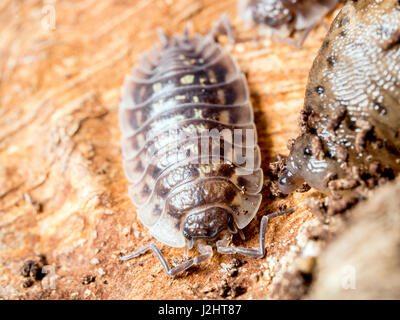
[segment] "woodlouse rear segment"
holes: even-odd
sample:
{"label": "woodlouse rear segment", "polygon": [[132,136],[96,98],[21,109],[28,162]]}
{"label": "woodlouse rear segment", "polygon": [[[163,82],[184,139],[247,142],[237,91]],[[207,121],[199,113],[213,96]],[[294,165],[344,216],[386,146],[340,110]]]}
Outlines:
{"label": "woodlouse rear segment", "polygon": [[187,31],[182,35],[175,35],[169,39],[162,35],[162,46],[156,46],[141,56],[139,65],[125,78],[119,112],[125,173],[130,183],[129,194],[136,207],[139,219],[158,240],[170,246],[192,248],[195,242],[203,254],[172,270],[153,243],[122,259],[134,257],[150,249],[156,253],[170,277],[212,255],[211,248],[200,245],[201,239],[215,241],[223,230],[234,233],[248,225],[256,214],[260,205],[263,174],[260,168],[261,158],[246,79],[229,53],[214,41],[214,34],[222,23],[228,24],[224,16],[208,36],[195,35],[189,39]]}

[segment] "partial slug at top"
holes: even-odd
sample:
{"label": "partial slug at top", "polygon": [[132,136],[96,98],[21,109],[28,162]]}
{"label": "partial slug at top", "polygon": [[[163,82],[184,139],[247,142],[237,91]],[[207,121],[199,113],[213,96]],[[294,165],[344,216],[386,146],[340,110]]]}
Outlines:
{"label": "partial slug at top", "polygon": [[261,159],[246,78],[231,55],[214,40],[214,33],[224,26],[230,35],[228,16],[223,16],[215,28],[206,37],[196,34],[190,39],[187,31],[182,35],[174,35],[169,39],[161,32],[162,45],[157,45],[143,54],[140,63],[125,80],[119,111],[119,120],[122,133],[122,149],[125,173],[130,183],[129,194],[137,209],[138,218],[155,238],[168,246],[190,249],[195,245],[202,254],[193,258],[171,270],[158,248],[152,243],[121,259],[126,260],[137,256],[148,250],[153,250],[160,260],[168,275],[172,277],[193,265],[211,257],[212,249],[207,243],[216,244],[218,252],[231,254],[239,253],[255,257],[265,256],[264,241],[266,224],[271,216],[265,216],[262,220],[260,235],[260,248],[256,250],[229,246],[228,240],[251,222],[257,213],[262,197],[260,193],[263,183],[263,173],[260,167]]}
{"label": "partial slug at top", "polygon": [[301,134],[291,146],[286,169],[280,177],[279,186],[282,192],[287,193],[295,190],[304,180],[311,186],[327,194],[340,194],[359,186],[370,188],[383,180],[393,178],[400,169],[400,2],[396,0],[361,0],[348,2],[335,19],[323,43],[310,71],[300,123]]}
{"label": "partial slug at top", "polygon": [[[323,17],[338,5],[339,0],[239,0],[238,5],[238,10],[245,22],[263,26],[269,27],[277,37],[298,47],[300,47],[311,30],[322,21]],[[304,31],[302,36],[298,41],[289,38],[294,31]]]}

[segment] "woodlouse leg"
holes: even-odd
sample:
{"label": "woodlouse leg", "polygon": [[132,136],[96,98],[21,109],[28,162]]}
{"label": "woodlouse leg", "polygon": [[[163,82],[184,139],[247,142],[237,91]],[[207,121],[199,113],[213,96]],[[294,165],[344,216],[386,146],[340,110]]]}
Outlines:
{"label": "woodlouse leg", "polygon": [[265,254],[265,237],[266,229],[269,219],[286,214],[293,212],[295,208],[292,208],[287,210],[275,213],[268,215],[262,217],[260,225],[259,249],[255,249],[239,247],[227,246],[227,239],[219,240],[216,245],[218,252],[224,254],[235,254],[237,253],[257,258],[262,258]]}
{"label": "woodlouse leg", "polygon": [[168,263],[161,252],[155,244],[155,243],[151,242],[151,243],[132,253],[127,255],[120,258],[120,261],[125,261],[139,256],[145,253],[149,250],[152,250],[160,261],[164,269],[168,276],[172,278],[179,273],[184,271],[191,267],[200,263],[206,260],[212,256],[212,248],[209,246],[198,246],[198,249],[202,254],[191,259],[171,269]]}
{"label": "woodlouse leg", "polygon": [[213,38],[217,35],[222,33],[222,29],[223,30],[225,31],[227,35],[229,40],[232,44],[235,43],[235,38],[234,40],[233,32],[230,21],[228,15],[225,13],[220,16],[220,17],[213,28],[211,30],[208,35],[209,36]]}
{"label": "woodlouse leg", "polygon": [[300,42],[304,42],[305,39],[295,40],[291,38],[283,38],[278,36],[274,33],[272,33],[272,37],[273,41],[289,45],[297,49],[301,49],[301,45]]}
{"label": "woodlouse leg", "polygon": [[245,236],[242,230],[240,229],[239,228],[238,232],[242,240],[245,240]]}
{"label": "woodlouse leg", "polygon": [[296,45],[298,49],[302,48],[303,45],[306,39],[310,33],[316,26],[317,24],[311,26],[306,29],[305,30],[302,36],[298,41]]}
{"label": "woodlouse leg", "polygon": [[273,33],[272,36],[273,40],[277,42],[281,42],[282,43],[287,44],[297,49],[301,49],[306,39],[310,33],[315,27],[318,24],[314,24],[306,29],[304,31],[300,38],[301,39],[296,40],[291,38],[282,38],[278,36]]}

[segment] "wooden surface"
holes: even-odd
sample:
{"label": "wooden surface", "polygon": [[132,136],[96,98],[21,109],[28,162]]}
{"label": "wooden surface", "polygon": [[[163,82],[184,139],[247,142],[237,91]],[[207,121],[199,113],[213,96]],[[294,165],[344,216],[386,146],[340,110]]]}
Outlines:
{"label": "wooden surface", "polygon": [[[293,268],[293,260],[306,244],[310,226],[319,224],[318,219],[305,209],[304,200],[312,191],[272,201],[265,197],[256,219],[245,229],[246,241],[235,240],[236,245],[257,246],[260,216],[278,210],[280,205],[295,206],[297,210],[289,216],[277,218],[269,224],[266,239],[268,253],[264,259],[256,260],[237,256],[243,263],[236,276],[231,276],[224,270],[234,257],[215,254],[212,259],[174,280],[168,278],[152,253],[124,263],[118,261],[119,255],[139,248],[153,239],[137,220],[135,210],[128,197],[126,180],[123,173],[117,108],[124,77],[138,61],[139,54],[157,41],[156,28],[162,26],[168,34],[182,31],[187,21],[192,20],[195,32],[207,33],[221,14],[228,12],[238,41],[232,46],[224,35],[218,39],[234,56],[247,77],[251,92],[263,161],[263,170],[267,171],[269,161],[278,153],[287,154],[286,142],[297,135],[297,120],[302,104],[309,69],[326,32],[322,25],[312,31],[303,48],[299,50],[258,36],[255,29],[247,29],[237,15],[235,0],[197,0],[161,1],[96,0],[50,2],[56,13],[56,25],[54,31],[43,28],[42,22],[46,15],[42,1],[25,1],[2,0],[0,8],[0,298],[69,299],[194,299],[213,298],[264,299],[274,297],[273,288],[282,281],[285,272]],[[36,281],[28,288],[23,288],[24,279],[19,270],[26,259],[34,258],[38,254],[44,254],[57,275],[56,289],[45,289],[41,281]],[[169,260],[181,257],[184,251],[159,244],[162,251]],[[95,276],[95,281],[89,284],[81,284],[85,275]],[[335,14],[331,14],[324,20],[328,25]]]}

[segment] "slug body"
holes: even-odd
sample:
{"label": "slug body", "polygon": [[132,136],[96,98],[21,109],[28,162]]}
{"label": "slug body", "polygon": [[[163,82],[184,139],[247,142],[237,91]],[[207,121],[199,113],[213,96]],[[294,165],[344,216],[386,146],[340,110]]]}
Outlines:
{"label": "slug body", "polygon": [[[172,247],[192,247],[195,241],[200,239],[213,240],[225,229],[234,233],[248,225],[257,212],[261,201],[260,191],[263,183],[263,174],[260,168],[260,154],[246,79],[229,53],[214,41],[213,35],[203,36],[196,34],[190,39],[186,33],[182,35],[175,35],[169,39],[163,36],[163,45],[156,45],[141,56],[140,62],[125,79],[119,111],[119,120],[122,133],[122,147],[125,174],[130,183],[129,194],[137,209],[138,217],[156,239]],[[239,145],[232,138],[232,132],[243,134],[244,144]],[[238,158],[237,152],[248,155],[245,162]],[[212,133],[217,133],[217,139]]]}
{"label": "slug body", "polygon": [[392,177],[398,173],[400,169],[400,3],[396,0],[360,0],[348,2],[335,19],[312,66],[309,76],[304,105],[300,120],[301,134],[293,143],[287,162],[287,168],[280,177],[279,183],[281,191],[288,193],[297,188],[304,180],[310,185],[327,194],[346,192],[360,185],[364,185],[369,188],[375,186],[380,178]]}
{"label": "slug body", "polygon": [[295,31],[305,30],[304,39],[311,30],[318,24],[322,22],[323,17],[338,5],[339,0],[239,0],[238,10],[244,21],[260,26],[264,26],[268,27],[278,35],[282,39],[288,38]]}

